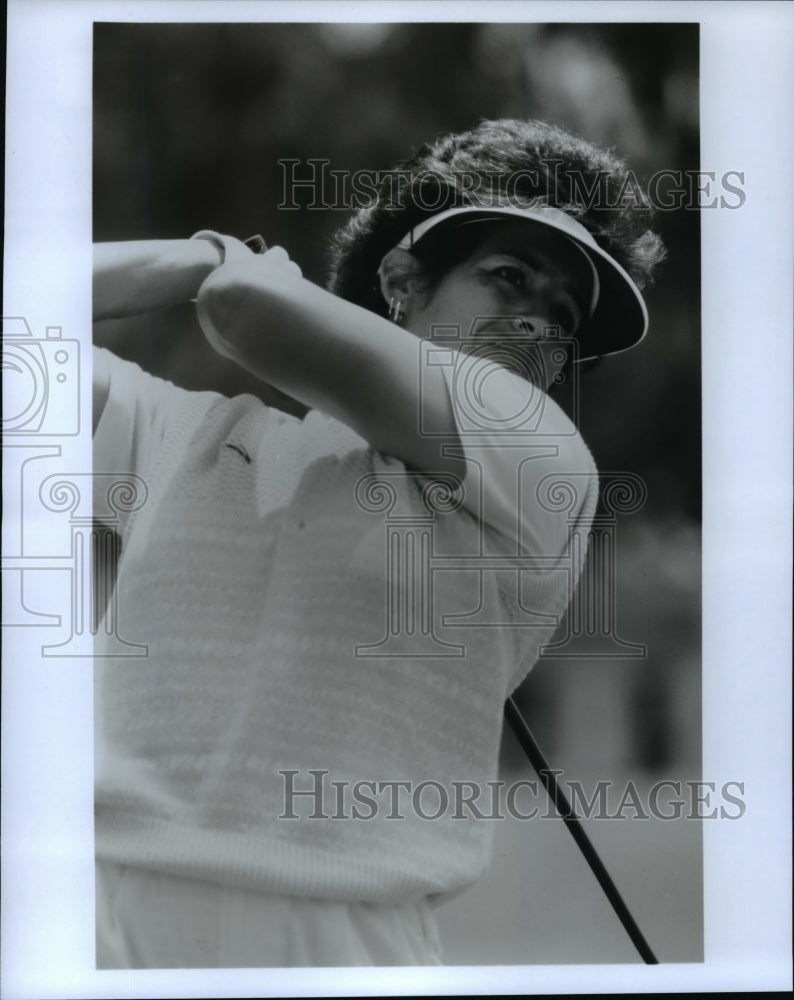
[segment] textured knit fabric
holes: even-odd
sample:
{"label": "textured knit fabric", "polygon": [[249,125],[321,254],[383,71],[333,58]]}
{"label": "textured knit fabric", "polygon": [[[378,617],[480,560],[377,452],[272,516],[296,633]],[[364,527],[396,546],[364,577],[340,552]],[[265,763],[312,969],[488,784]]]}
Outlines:
{"label": "textured knit fabric", "polygon": [[261,893],[203,880],[191,879],[100,861],[96,865],[97,905],[96,967],[102,969],[227,968],[441,965],[441,951],[434,911],[424,899],[404,903],[346,902]]}
{"label": "textured knit fabric", "polygon": [[[147,503],[122,521],[123,554],[117,582],[120,635],[149,647],[146,658],[99,659],[96,854],[105,861],[270,893],[325,899],[400,902],[455,893],[478,879],[488,865],[494,823],[435,809],[442,793],[429,784],[419,800],[387,782],[479,782],[495,780],[504,700],[530,668],[560,619],[581,569],[583,547],[568,540],[587,531],[594,512],[598,487],[591,457],[572,425],[549,399],[530,413],[527,435],[485,444],[504,423],[499,402],[521,387],[507,372],[499,390],[476,398],[496,410],[493,427],[477,417],[472,436],[462,432],[467,461],[464,506],[428,514],[435,480],[407,472],[402,462],[376,452],[347,427],[314,411],[301,421],[266,407],[256,398],[185,392],[99,351],[96,362],[110,369],[110,396],[96,435],[95,471],[135,473],[148,485]],[[571,479],[573,502],[538,502],[538,492],[549,475]],[[512,530],[511,502],[523,508]],[[399,585],[390,588],[398,557]],[[518,569],[504,559],[525,557]]]}

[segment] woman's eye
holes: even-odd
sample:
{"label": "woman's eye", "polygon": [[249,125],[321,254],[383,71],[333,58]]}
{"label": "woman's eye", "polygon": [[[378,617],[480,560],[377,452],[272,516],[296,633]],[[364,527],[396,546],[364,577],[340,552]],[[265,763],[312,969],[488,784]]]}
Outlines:
{"label": "woman's eye", "polygon": [[503,265],[494,269],[494,274],[502,278],[515,287],[520,288],[525,284],[526,277],[522,269],[514,266],[507,265]]}

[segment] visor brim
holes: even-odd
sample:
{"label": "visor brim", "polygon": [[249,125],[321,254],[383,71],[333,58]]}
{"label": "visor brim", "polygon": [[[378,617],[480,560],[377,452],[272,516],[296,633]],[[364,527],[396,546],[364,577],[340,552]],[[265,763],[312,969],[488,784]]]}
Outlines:
{"label": "visor brim", "polygon": [[539,205],[526,207],[508,206],[451,208],[436,214],[421,222],[402,239],[398,246],[408,249],[420,242],[429,232],[445,222],[461,221],[480,217],[483,221],[516,218],[543,225],[560,232],[581,247],[589,256],[598,275],[600,290],[598,301],[592,315],[583,323],[576,336],[580,349],[577,360],[582,361],[615,354],[628,350],[642,341],[648,331],[648,312],[642,295],[636,284],[618,262],[599,246],[592,234],[571,215],[550,206]]}

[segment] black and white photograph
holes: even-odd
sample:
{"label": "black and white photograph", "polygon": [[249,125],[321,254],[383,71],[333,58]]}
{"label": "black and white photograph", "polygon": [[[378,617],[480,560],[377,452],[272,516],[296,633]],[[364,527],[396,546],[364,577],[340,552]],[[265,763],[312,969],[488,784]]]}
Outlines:
{"label": "black and white photograph", "polygon": [[[121,557],[109,656],[97,662],[97,967],[252,965],[468,964],[636,960],[636,953],[502,716],[508,696],[554,765],[561,790],[592,812],[590,840],[601,846],[662,960],[699,961],[703,952],[700,766],[700,400],[697,25],[316,24],[95,24],[93,145],[95,474],[98,489],[125,475],[146,504],[119,519]],[[721,178],[713,194],[738,209],[744,196],[738,176]],[[739,815],[741,789],[723,788],[718,806]],[[675,410],[661,423],[662,400],[675,395]]]}
{"label": "black and white photograph", "polygon": [[[706,991],[790,986],[790,657],[791,209],[759,186],[759,167],[780,184],[793,163],[789,94],[773,112],[761,101],[784,78],[791,5],[762,5],[743,42],[740,3],[710,22],[704,5],[521,4],[319,5],[248,3],[82,4],[10,4],[5,293],[3,321],[4,589],[4,977],[8,996],[231,996]],[[768,67],[745,102],[728,105],[719,88],[730,52]],[[25,38],[58,54],[33,101],[21,52]],[[41,176],[30,168],[27,134],[41,136]]]}

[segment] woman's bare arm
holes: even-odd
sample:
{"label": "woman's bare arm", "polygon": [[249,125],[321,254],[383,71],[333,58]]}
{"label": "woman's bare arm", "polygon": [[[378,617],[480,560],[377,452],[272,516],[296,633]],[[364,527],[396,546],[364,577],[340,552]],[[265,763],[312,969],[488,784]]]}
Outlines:
{"label": "woman's bare arm", "polygon": [[202,239],[187,239],[104,243],[94,244],[93,303],[93,321],[131,316],[155,309],[186,302],[195,297],[202,282],[212,270],[221,263],[220,251],[209,241]]}
{"label": "woman's bare arm", "polygon": [[[464,474],[464,460],[441,455],[441,443],[457,444],[459,439],[444,377],[438,367],[425,367],[420,371],[421,355],[419,338],[367,310],[343,300],[302,278],[283,250],[275,248],[264,255],[230,263],[213,271],[202,285],[197,298],[199,321],[213,347],[283,392],[346,423],[378,450],[403,460],[408,466],[423,472]],[[422,432],[432,426],[432,437]]]}
{"label": "woman's bare arm", "polygon": [[[179,240],[134,241],[99,243],[94,245],[93,290],[93,321],[126,317],[190,301],[195,298],[202,282],[222,261],[222,251],[210,240],[192,238]],[[93,415],[96,428],[107,400],[109,387],[105,378],[95,371],[93,386]],[[235,259],[254,256],[250,249],[240,241],[225,235],[226,255]]]}

